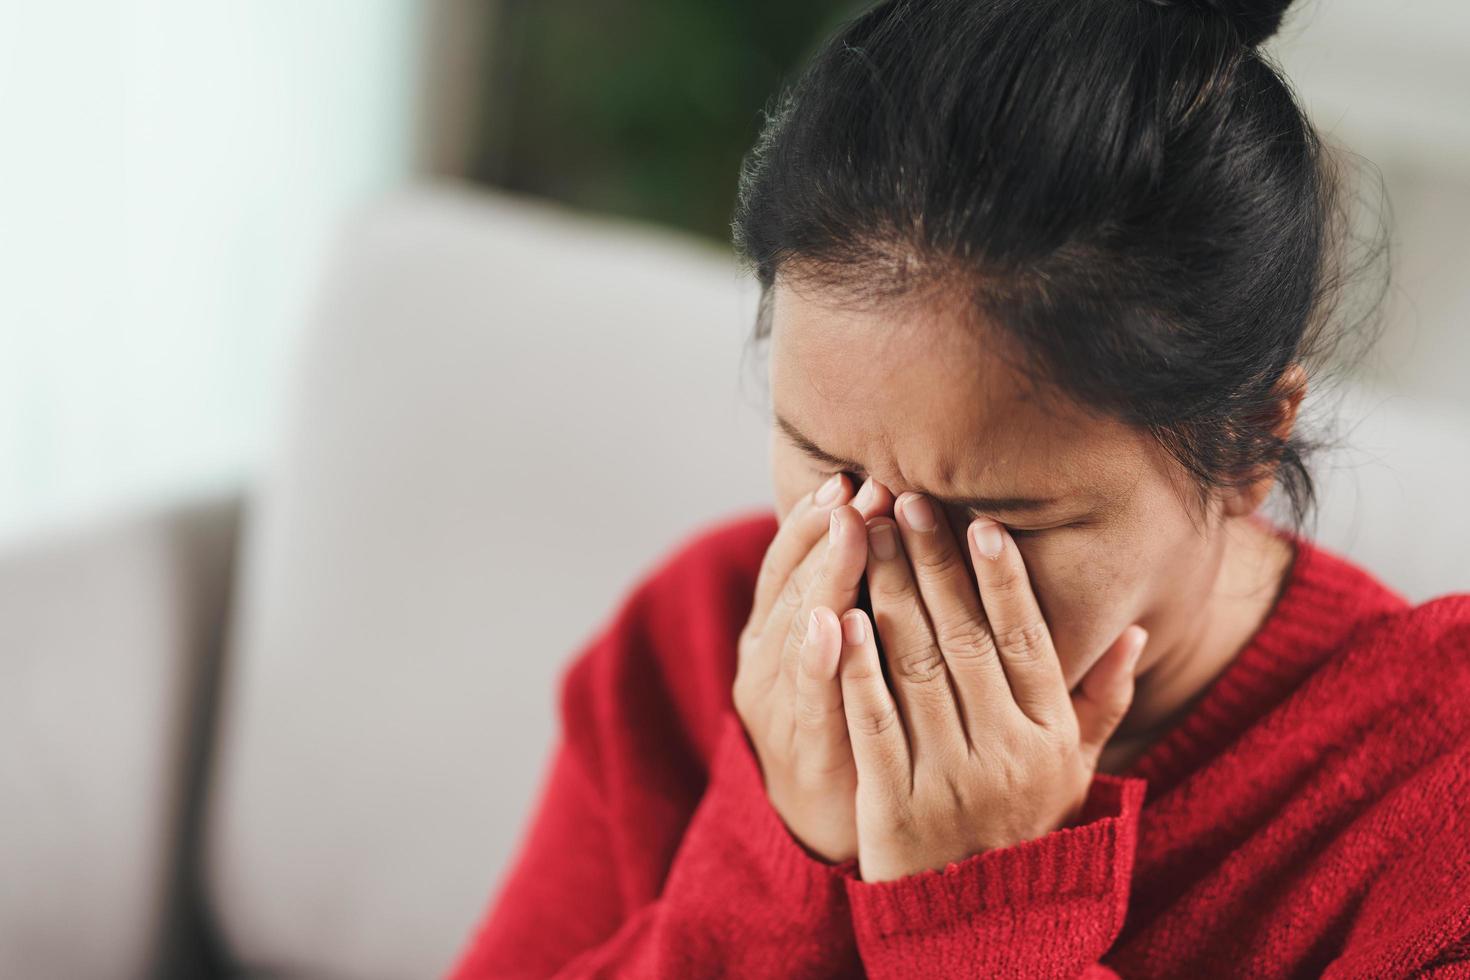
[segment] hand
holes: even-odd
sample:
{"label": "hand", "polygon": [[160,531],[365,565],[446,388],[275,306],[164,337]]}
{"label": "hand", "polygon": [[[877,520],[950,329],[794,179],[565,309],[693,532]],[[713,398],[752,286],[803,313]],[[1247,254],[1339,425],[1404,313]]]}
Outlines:
{"label": "hand", "polygon": [[767,550],[758,575],[752,609],[739,640],[738,666],[732,693],[734,705],[759,761],[769,799],[794,838],[816,857],[838,864],[857,855],[855,800],[857,778],[836,674],[840,647],[839,623],[834,609],[847,609],[856,602],[868,551],[865,520],[892,507],[892,493],[870,479],[849,506],[847,478],[838,473],[833,498],[819,504],[814,493],[801,498],[786,517]]}
{"label": "hand", "polygon": [[[857,818],[860,875],[864,881],[890,880],[1040,836],[1078,820],[1102,749],[1128,709],[1133,695],[1133,670],[1148,634],[1136,623],[1123,631],[1070,696],[1049,632],[1034,597],[1020,553],[1004,527],[982,518],[971,523],[961,548],[941,512],[922,494],[904,493],[897,501],[903,524],[881,518],[867,522],[872,547],[867,570],[873,612],[895,688],[891,694],[882,674],[870,620],[859,608],[845,611],[840,677],[844,709],[858,775]],[[973,563],[978,594],[966,571],[965,562]],[[883,544],[885,534],[896,545],[889,553]]]}

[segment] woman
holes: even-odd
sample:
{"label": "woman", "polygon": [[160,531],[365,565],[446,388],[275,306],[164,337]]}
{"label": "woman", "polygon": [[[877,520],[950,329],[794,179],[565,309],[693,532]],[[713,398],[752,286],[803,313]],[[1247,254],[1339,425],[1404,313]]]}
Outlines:
{"label": "woman", "polygon": [[[562,678],[560,742],[527,838],[454,976],[1470,976],[1470,595],[1445,596],[1416,606],[1300,532],[1313,500],[1297,409],[1328,347],[1346,240],[1338,173],[1278,72],[1258,51],[1287,6],[1260,0],[894,0],[845,23],[772,112],[742,174],[735,241],[764,286],[757,336],[769,340],[776,513],[706,527],[644,578]],[[1292,530],[1257,514],[1274,485],[1292,507]]]}

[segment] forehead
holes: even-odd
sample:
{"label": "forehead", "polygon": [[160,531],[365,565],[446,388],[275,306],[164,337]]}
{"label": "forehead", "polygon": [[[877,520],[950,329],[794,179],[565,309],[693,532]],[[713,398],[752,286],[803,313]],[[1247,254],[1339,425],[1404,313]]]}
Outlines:
{"label": "forehead", "polygon": [[773,408],[825,451],[863,463],[867,471],[898,488],[913,488],[950,496],[1030,490],[1052,494],[1081,493],[1124,479],[1144,453],[1141,434],[1114,420],[1097,417],[1064,397],[1043,397],[1013,363],[1017,355],[1001,345],[1001,338],[951,305],[936,301],[856,308],[805,284],[797,289],[778,280],[772,295],[770,368]]}

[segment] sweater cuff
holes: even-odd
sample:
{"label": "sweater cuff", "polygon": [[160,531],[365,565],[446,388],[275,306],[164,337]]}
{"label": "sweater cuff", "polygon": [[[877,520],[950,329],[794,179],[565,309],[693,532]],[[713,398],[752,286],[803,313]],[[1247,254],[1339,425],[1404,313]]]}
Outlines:
{"label": "sweater cuff", "polygon": [[1078,821],[1032,840],[976,854],[957,862],[890,881],[866,882],[850,875],[845,881],[859,948],[866,969],[873,976],[909,976],[917,966],[926,975],[977,975],[1076,976],[1105,953],[1121,928],[1126,913],[1139,820],[1147,785],[1143,778],[1095,774]]}
{"label": "sweater cuff", "polygon": [[745,840],[752,857],[763,865],[772,883],[781,883],[793,899],[803,900],[813,895],[835,891],[841,898],[845,881],[857,875],[858,862],[855,857],[835,865],[816,857],[792,835],[770,801],[757,757],[738,715],[731,712],[726,715],[720,742],[713,761],[710,792],[716,796],[721,812],[719,818],[730,822],[726,825]]}
{"label": "sweater cuff", "polygon": [[[779,964],[784,976],[850,976],[861,970],[844,883],[857,867],[856,859],[833,866],[809,854],[787,829],[768,798],[757,759],[738,716],[731,711],[724,721],[710,767],[709,783],[685,833],[665,883],[664,900],[671,905],[694,910],[704,943],[713,951],[741,948],[744,960],[727,964],[738,973],[749,970],[749,962]],[[726,960],[724,952],[710,954]]]}

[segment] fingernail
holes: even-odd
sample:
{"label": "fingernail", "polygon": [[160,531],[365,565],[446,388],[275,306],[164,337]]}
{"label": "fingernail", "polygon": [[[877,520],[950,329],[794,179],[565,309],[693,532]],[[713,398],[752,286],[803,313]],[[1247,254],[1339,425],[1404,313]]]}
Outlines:
{"label": "fingernail", "polygon": [[817,491],[814,498],[816,504],[824,506],[836,500],[841,486],[841,474],[834,474]]}
{"label": "fingernail", "polygon": [[889,523],[877,523],[868,527],[868,540],[874,556],[880,560],[888,560],[894,558],[896,554],[896,547],[893,528]]}
{"label": "fingernail", "polygon": [[870,476],[863,484],[853,503],[855,507],[862,509],[871,504],[876,493],[872,478]]}
{"label": "fingernail", "polygon": [[816,609],[813,609],[809,619],[808,636],[815,638],[820,638],[821,621]]}
{"label": "fingernail", "polygon": [[990,559],[997,559],[1001,553],[1004,544],[1002,534],[998,524],[989,520],[978,520],[971,524],[971,533],[977,548],[981,554]]}
{"label": "fingernail", "polygon": [[861,645],[865,640],[866,631],[864,627],[862,614],[855,612],[850,612],[844,616],[842,621],[844,640],[850,646]]}
{"label": "fingernail", "polygon": [[910,526],[921,532],[927,532],[933,530],[935,524],[933,512],[927,500],[921,495],[906,496],[903,505],[904,514]]}

